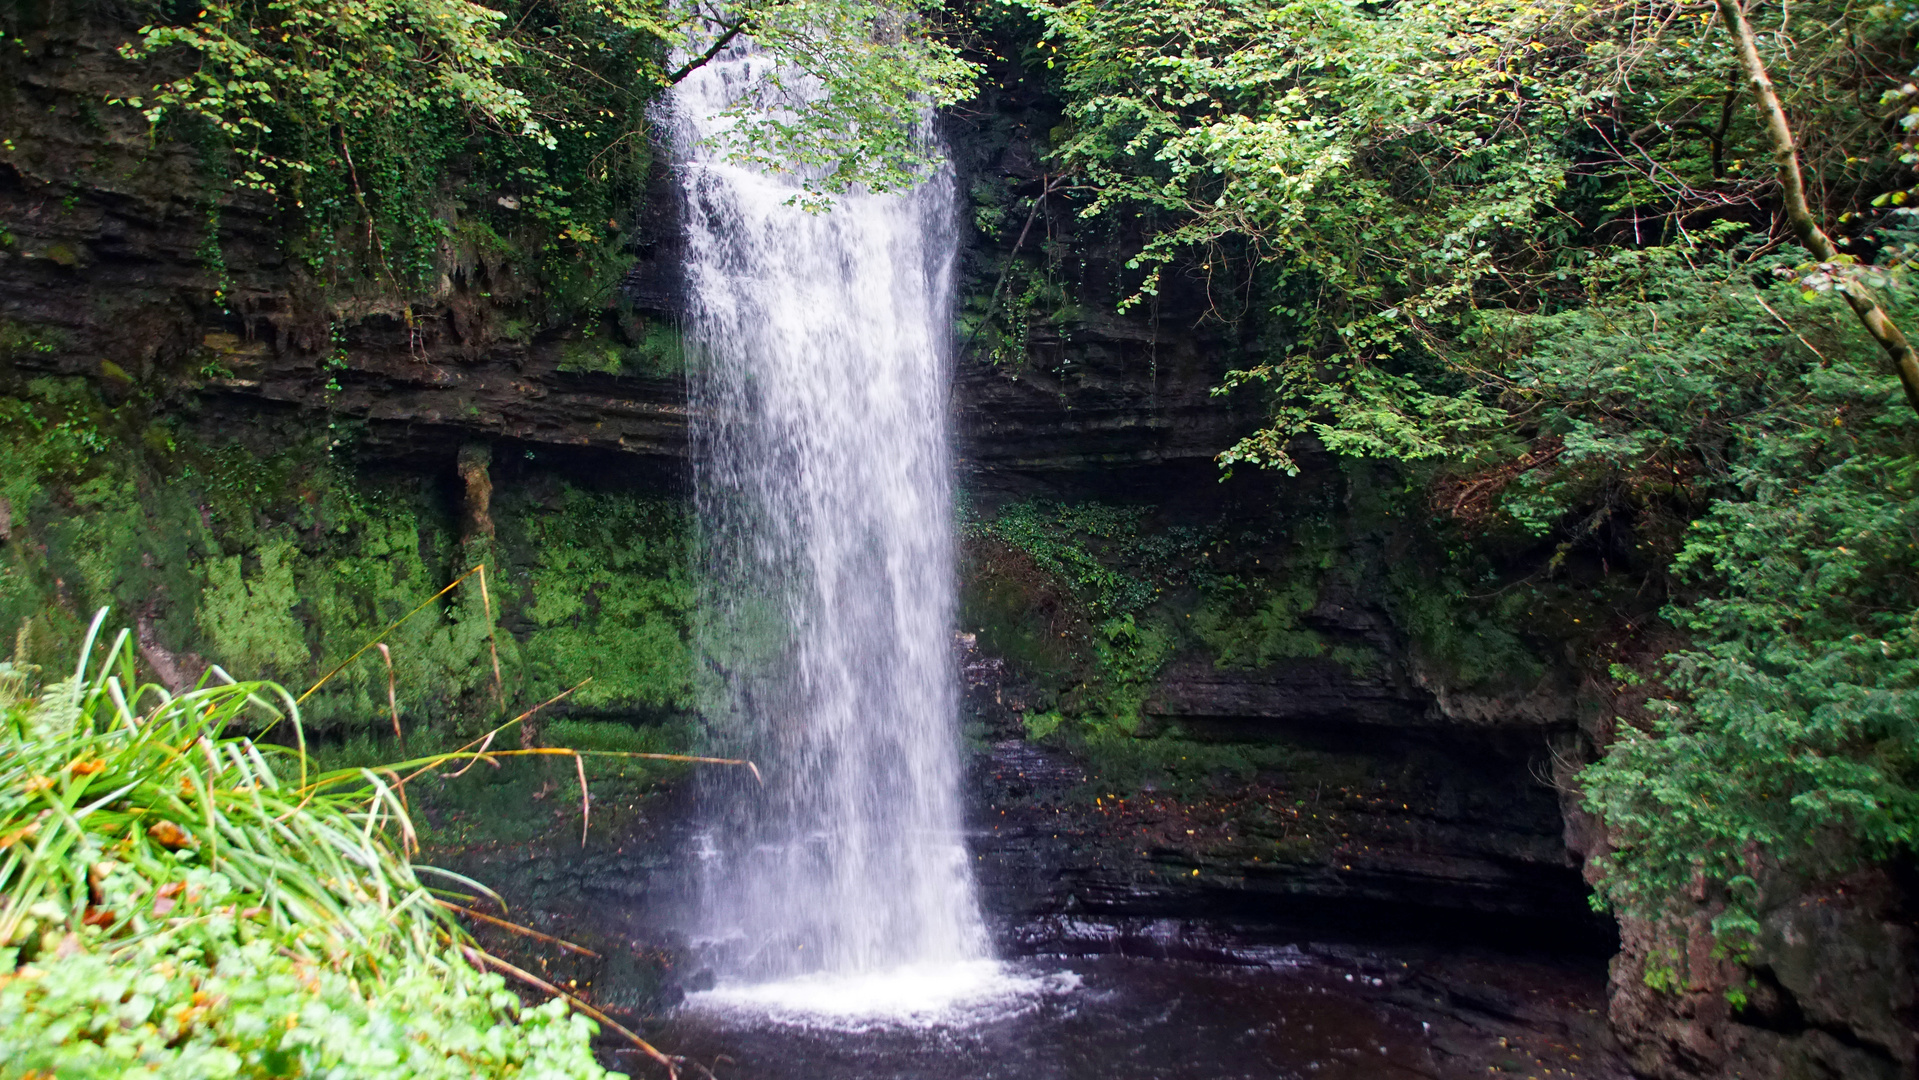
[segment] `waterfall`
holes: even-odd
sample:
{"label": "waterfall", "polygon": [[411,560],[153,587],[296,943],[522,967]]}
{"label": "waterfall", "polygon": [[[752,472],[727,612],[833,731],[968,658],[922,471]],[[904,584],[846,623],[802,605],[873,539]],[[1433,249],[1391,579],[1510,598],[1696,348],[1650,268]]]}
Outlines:
{"label": "waterfall", "polygon": [[946,422],[955,234],[953,180],[944,171],[904,195],[849,194],[823,214],[793,205],[797,180],[731,164],[702,142],[725,122],[721,111],[774,61],[748,48],[736,49],[685,79],[672,93],[676,161],[685,214],[686,335],[692,366],[694,476],[701,524],[703,712],[720,749],[758,762],[765,785],[738,771],[710,783],[705,793],[709,839],[700,922],[705,938],[721,942],[721,978],[747,984],[802,976],[843,977],[982,959],[988,953],[963,837],[953,644],[955,574]]}

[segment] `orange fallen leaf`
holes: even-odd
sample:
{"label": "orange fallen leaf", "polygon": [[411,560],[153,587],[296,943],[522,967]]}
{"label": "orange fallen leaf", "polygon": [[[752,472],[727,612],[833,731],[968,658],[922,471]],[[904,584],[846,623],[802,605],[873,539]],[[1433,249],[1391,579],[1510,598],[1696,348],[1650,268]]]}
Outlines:
{"label": "orange fallen leaf", "polygon": [[157,842],[167,848],[177,850],[191,845],[191,838],[177,825],[169,821],[160,821],[149,827],[148,834]]}

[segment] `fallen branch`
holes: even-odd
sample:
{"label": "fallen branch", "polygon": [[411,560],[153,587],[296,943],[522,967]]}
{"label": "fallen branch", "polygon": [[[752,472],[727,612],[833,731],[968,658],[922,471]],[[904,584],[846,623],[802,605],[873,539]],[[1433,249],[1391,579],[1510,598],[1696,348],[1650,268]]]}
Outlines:
{"label": "fallen branch", "polygon": [[584,947],[506,920],[498,918],[434,896],[433,902],[442,907],[485,922],[514,933],[547,943],[577,954],[597,959],[601,958],[599,954]]}

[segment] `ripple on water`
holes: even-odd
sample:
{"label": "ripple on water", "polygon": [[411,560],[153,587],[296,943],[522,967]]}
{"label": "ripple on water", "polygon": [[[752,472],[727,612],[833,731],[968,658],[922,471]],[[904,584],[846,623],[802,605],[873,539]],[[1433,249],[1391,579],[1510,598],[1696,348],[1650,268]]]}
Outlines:
{"label": "ripple on water", "polygon": [[854,974],[813,974],[775,982],[722,986],[688,996],[685,1007],[688,1011],[754,1019],[786,1026],[839,1031],[868,1031],[881,1028],[915,1028],[964,1027],[1010,1019],[1035,1011],[1046,1000],[1067,995],[1080,986],[1080,976],[1072,972],[1022,973],[998,961],[981,960],[931,965],[911,965],[878,972]]}

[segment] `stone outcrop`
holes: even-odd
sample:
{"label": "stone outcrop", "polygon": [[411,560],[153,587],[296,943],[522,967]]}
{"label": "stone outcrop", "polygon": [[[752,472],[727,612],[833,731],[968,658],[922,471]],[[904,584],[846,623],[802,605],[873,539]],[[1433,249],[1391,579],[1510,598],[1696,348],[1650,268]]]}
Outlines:
{"label": "stone outcrop", "polygon": [[[1668,1080],[1705,1076],[1761,1080],[1899,1080],[1919,1074],[1919,997],[1912,972],[1919,966],[1919,938],[1905,904],[1911,892],[1883,872],[1869,872],[1843,882],[1794,891],[1765,914],[1750,958],[1736,964],[1714,953],[1701,916],[1686,927],[1684,941],[1630,921],[1623,927],[1621,949],[1611,968],[1610,1012],[1629,1061],[1645,1076]],[[1676,972],[1678,984],[1669,991],[1647,986],[1648,971]]]}
{"label": "stone outcrop", "polygon": [[[1047,188],[1044,134],[1059,122],[1056,109],[1030,75],[1002,61],[993,67],[980,98],[945,118],[942,127],[962,191],[990,192],[1009,208],[995,235],[971,230],[960,268],[963,322],[973,328],[962,340],[953,401],[954,435],[962,471],[987,486],[1077,477],[1081,489],[1098,473],[1113,479],[1182,465],[1210,475],[1212,458],[1257,424],[1258,404],[1250,393],[1218,398],[1213,393],[1239,352],[1233,327],[1219,317],[1206,296],[1207,281],[1173,272],[1157,297],[1120,316],[1115,309],[1141,275],[1126,269],[1125,239],[1078,220],[1073,194],[1055,191],[1028,208]],[[976,320],[1008,320],[1029,273],[1044,276],[1050,297],[1044,317],[1024,319],[1027,337],[1019,355],[998,360]]]}

